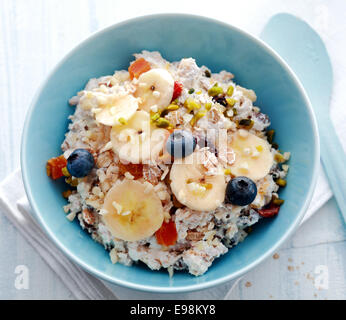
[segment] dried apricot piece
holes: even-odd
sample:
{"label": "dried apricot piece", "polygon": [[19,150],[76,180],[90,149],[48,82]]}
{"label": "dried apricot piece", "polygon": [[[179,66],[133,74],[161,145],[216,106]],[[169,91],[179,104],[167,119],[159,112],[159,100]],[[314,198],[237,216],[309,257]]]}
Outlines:
{"label": "dried apricot piece", "polygon": [[47,175],[53,179],[56,180],[64,176],[62,169],[66,167],[67,163],[67,161],[63,155],[60,156],[55,158],[51,158],[51,159],[47,161],[46,167]]}
{"label": "dried apricot piece", "polygon": [[141,74],[151,70],[151,67],[149,63],[144,58],[140,58],[131,64],[128,70],[129,71],[131,80],[135,78],[137,78],[138,79]]}
{"label": "dried apricot piece", "polygon": [[157,240],[157,243],[166,246],[170,246],[175,244],[178,238],[178,234],[176,228],[175,222],[171,220],[168,223],[164,222],[161,227],[156,233],[155,235]]}

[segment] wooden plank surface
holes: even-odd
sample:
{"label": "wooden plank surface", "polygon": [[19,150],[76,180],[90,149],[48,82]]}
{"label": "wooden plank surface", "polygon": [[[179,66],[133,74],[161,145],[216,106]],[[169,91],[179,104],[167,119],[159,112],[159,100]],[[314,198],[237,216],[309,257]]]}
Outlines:
{"label": "wooden plank surface", "polygon": [[[206,15],[232,23],[254,34],[258,34],[265,23],[273,14],[284,11],[298,15],[305,19],[320,32],[332,56],[336,81],[332,104],[346,102],[346,97],[344,93],[346,64],[345,60],[346,46],[343,39],[346,28],[346,5],[338,0],[327,1],[297,0],[290,1],[278,0],[244,1],[221,1],[218,6],[211,6],[209,1],[204,4],[177,0],[173,4],[163,1],[132,1],[130,5],[123,1],[111,0],[0,0],[0,120],[0,180],[19,166],[21,132],[25,117],[25,113],[35,92],[51,68],[72,48],[91,33],[115,22],[139,15],[172,11]],[[229,297],[235,299],[346,299],[346,238],[345,227],[338,213],[334,200],[332,200],[324,207],[286,243],[278,253],[278,259],[271,258],[245,276]],[[24,240],[0,213],[0,269],[0,299],[74,299],[73,295],[64,287],[59,278]],[[15,269],[19,265],[26,265],[30,271],[30,284],[28,290],[17,290],[14,285],[16,276]],[[316,289],[315,284],[318,273],[318,266],[327,266],[329,276],[329,289]],[[144,293],[139,293],[120,288],[118,294],[122,298],[134,298],[143,299],[149,297]],[[332,111],[333,121],[346,132],[345,119],[341,119]],[[221,299],[227,291],[223,285],[212,297]],[[194,295],[200,298],[211,298],[207,291]],[[191,294],[177,297],[190,298],[195,296]],[[160,295],[150,295],[150,298],[160,299]],[[220,11],[220,5],[226,9]]]}

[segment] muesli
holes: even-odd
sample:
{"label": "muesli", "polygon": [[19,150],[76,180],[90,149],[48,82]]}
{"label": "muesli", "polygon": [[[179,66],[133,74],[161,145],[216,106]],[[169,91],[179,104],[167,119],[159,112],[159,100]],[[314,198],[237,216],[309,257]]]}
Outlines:
{"label": "muesli", "polygon": [[176,62],[168,62],[157,52],[144,51],[136,56],[128,70],[116,71],[113,75],[90,80],[84,89],[69,101],[76,111],[69,118],[71,122],[62,147],[63,155],[47,161],[47,174],[54,179],[64,178],[69,187],[63,195],[69,202],[64,208],[70,222],[77,218],[81,227],[91,234],[92,238],[109,250],[111,261],[129,266],[141,261],[154,271],[165,267],[172,276],[174,270],[186,270],[196,276],[204,274],[215,260],[244,239],[259,219],[277,216],[284,201],[278,197],[279,187],[285,187],[290,153],[279,153],[277,144],[273,142],[274,130],[268,130],[270,119],[254,104],[257,98],[254,91],[243,88],[233,81],[234,76],[225,70],[214,74],[205,66],[199,67],[193,58],[186,58]]}

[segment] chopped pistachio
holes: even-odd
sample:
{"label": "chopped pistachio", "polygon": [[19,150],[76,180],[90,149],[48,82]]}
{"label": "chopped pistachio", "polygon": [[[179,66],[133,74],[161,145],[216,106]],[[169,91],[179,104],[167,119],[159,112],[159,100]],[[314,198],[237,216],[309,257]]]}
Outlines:
{"label": "chopped pistachio", "polygon": [[73,187],[77,187],[78,185],[78,179],[74,178],[71,176],[65,179],[65,182]]}
{"label": "chopped pistachio", "polygon": [[231,97],[233,95],[234,91],[234,87],[232,86],[230,86],[227,91],[227,95]]}
{"label": "chopped pistachio", "polygon": [[227,104],[231,107],[235,107],[234,106],[237,102],[238,101],[232,98],[226,98],[226,100]]}
{"label": "chopped pistachio", "polygon": [[204,111],[199,111],[195,116],[198,120],[205,116],[206,114],[206,112]]}
{"label": "chopped pistachio", "polygon": [[125,120],[127,119],[122,118],[118,118],[120,119],[118,120],[120,124],[125,125],[127,125],[129,123]]}
{"label": "chopped pistachio", "polygon": [[231,109],[233,110],[233,116],[237,116],[238,113],[236,108]]}
{"label": "chopped pistachio", "polygon": [[193,117],[190,122],[190,125],[193,126],[195,125],[197,121],[196,122],[196,118]]}
{"label": "chopped pistachio", "polygon": [[280,178],[275,181],[277,185],[279,185],[281,187],[286,187],[287,183],[287,181],[283,179]]}
{"label": "chopped pistachio", "polygon": [[273,199],[272,203],[275,205],[278,205],[279,206],[283,205],[285,201],[281,199]]}
{"label": "chopped pistachio", "polygon": [[189,111],[196,110],[200,109],[201,107],[201,105],[194,100],[190,98],[189,98],[185,101],[184,105]]}
{"label": "chopped pistachio", "polygon": [[167,119],[163,118],[159,118],[156,122],[156,126],[160,128],[166,128],[170,127],[171,124],[170,123]]}
{"label": "chopped pistachio", "polygon": [[215,85],[211,88],[210,88],[208,92],[209,96],[213,96],[213,97],[224,93],[222,88],[220,87],[216,84],[217,85]]}
{"label": "chopped pistachio", "polygon": [[155,122],[156,121],[160,118],[160,114],[158,113],[154,113],[156,114],[152,115],[151,120]]}
{"label": "chopped pistachio", "polygon": [[199,111],[190,122],[191,126],[194,126],[198,121],[199,120],[206,115],[206,112],[202,111]]}
{"label": "chopped pistachio", "polygon": [[189,94],[193,94],[195,91],[194,87],[193,89],[192,87],[188,92]]}
{"label": "chopped pistachio", "polygon": [[205,105],[205,109],[208,111],[210,111],[210,110],[212,107],[212,103],[206,103]]}
{"label": "chopped pistachio", "polygon": [[68,167],[64,167],[62,170],[63,175],[66,177],[70,177],[71,176],[67,168]]}
{"label": "chopped pistachio", "polygon": [[278,153],[276,153],[274,157],[275,161],[278,163],[282,163],[286,162],[286,160],[282,154]]}
{"label": "chopped pistachio", "polygon": [[169,105],[166,109],[170,111],[174,111],[179,109],[179,105],[174,104],[170,104],[172,105]]}
{"label": "chopped pistachio", "polygon": [[202,94],[202,91],[199,91],[195,93],[198,95]]}
{"label": "chopped pistachio", "polygon": [[227,175],[231,175],[232,174],[230,169],[228,168],[224,170],[224,174]]}

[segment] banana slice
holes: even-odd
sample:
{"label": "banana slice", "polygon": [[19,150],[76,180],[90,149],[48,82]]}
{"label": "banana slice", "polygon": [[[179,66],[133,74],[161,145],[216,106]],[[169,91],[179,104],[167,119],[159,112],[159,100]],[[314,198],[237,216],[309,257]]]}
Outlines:
{"label": "banana slice", "polygon": [[141,163],[147,163],[152,160],[154,163],[163,151],[166,141],[170,134],[168,130],[155,127],[156,126],[151,125],[150,116],[146,111],[140,110],[135,112],[135,113],[126,125],[118,126],[113,126],[111,134],[111,140],[113,149],[120,159],[126,161],[136,164]]}
{"label": "banana slice", "polygon": [[139,77],[137,89],[135,93],[135,96],[141,99],[140,108],[150,113],[150,107],[157,106],[158,110],[161,111],[171,103],[173,95],[174,89],[174,79],[168,71],[164,69],[153,69],[149,71],[144,73]]}
{"label": "banana slice", "polygon": [[138,181],[129,180],[125,180],[110,189],[106,195],[103,208],[105,213],[102,217],[106,225],[109,229],[114,237],[126,241],[138,241],[152,236],[162,225],[164,218],[163,206],[159,198],[153,190],[148,192],[147,187]]}
{"label": "banana slice", "polygon": [[233,135],[229,147],[235,154],[235,161],[231,168],[232,173],[236,176],[245,176],[255,181],[257,181],[265,177],[269,172],[273,164],[273,156],[270,150],[270,146],[268,142],[245,130],[242,129]]}
{"label": "banana slice", "polygon": [[95,116],[96,121],[102,124],[109,126],[120,126],[122,121],[128,121],[133,115],[137,110],[139,106],[138,100],[131,95],[124,95],[126,96],[115,97],[111,103],[103,107],[99,108],[93,109]]}
{"label": "banana slice", "polygon": [[199,163],[198,151],[194,153],[184,159],[184,162],[179,161],[175,161],[172,166],[170,175],[172,191],[179,202],[193,210],[200,211],[209,211],[214,210],[224,202],[225,197],[226,183],[224,175],[220,167],[213,175],[206,175],[207,170],[204,165]]}

